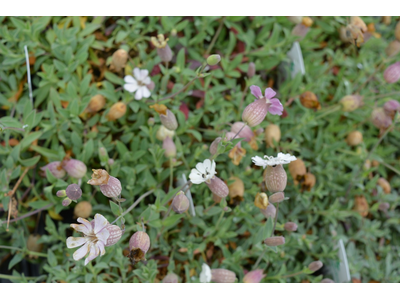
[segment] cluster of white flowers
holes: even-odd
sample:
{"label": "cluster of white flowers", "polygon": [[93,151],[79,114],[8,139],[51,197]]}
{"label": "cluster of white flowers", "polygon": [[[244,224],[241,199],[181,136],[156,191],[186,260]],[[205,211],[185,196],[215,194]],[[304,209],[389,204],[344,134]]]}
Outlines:
{"label": "cluster of white flowers", "polygon": [[284,154],[280,152],[277,157],[269,156],[264,155],[264,159],[258,156],[253,157],[252,160],[254,164],[258,166],[262,166],[265,169],[266,166],[272,166],[284,164],[287,164],[297,159],[296,157],[289,154]]}

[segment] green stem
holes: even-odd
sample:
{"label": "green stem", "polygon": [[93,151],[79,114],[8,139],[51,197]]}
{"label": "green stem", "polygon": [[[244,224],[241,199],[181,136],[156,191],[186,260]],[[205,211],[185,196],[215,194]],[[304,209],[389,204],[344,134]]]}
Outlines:
{"label": "green stem", "polygon": [[43,257],[47,257],[47,254],[38,252],[36,252],[25,249],[15,247],[7,246],[1,246],[0,244],[0,248],[5,249],[20,251],[24,253],[29,255]]}
{"label": "green stem", "polygon": [[219,36],[221,31],[224,24],[225,19],[226,17],[224,16],[221,20],[218,28],[215,35],[214,36],[210,44],[205,53],[205,56],[208,56],[210,53],[216,41]]}
{"label": "green stem", "polygon": [[0,278],[4,279],[15,280],[24,280],[22,279],[31,280],[36,280],[44,276],[48,276],[47,275],[43,275],[36,277],[27,277],[17,276],[2,274],[0,274]]}
{"label": "green stem", "polygon": [[218,228],[218,226],[222,219],[225,213],[225,212],[223,209],[218,220],[215,226],[215,228]]}
{"label": "green stem", "polygon": [[169,189],[172,189],[173,183],[173,160],[171,156],[170,159],[170,180]]}

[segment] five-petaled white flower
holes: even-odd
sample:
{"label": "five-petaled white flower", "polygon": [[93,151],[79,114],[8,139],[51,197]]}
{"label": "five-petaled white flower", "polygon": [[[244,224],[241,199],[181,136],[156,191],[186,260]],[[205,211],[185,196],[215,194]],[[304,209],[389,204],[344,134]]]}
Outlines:
{"label": "five-petaled white flower", "polygon": [[190,174],[189,177],[192,183],[195,184],[200,184],[204,182],[210,183],[212,178],[214,178],[215,174],[217,173],[215,170],[216,166],[215,161],[212,161],[208,159],[205,159],[203,163],[199,163],[196,165],[196,169],[192,169]]}
{"label": "five-petaled white flower", "polygon": [[280,152],[277,157],[269,156],[265,156],[263,157],[267,159],[264,159],[258,156],[253,157],[252,160],[255,165],[260,166],[261,166],[265,169],[266,166],[272,166],[284,164],[287,164],[297,159],[296,157],[289,154],[284,154]]}
{"label": "five-petaled white flower", "polygon": [[107,243],[110,233],[106,228],[109,223],[105,217],[100,214],[96,214],[94,219],[90,222],[87,220],[82,218],[78,218],[77,221],[82,224],[71,224],[70,226],[77,231],[83,233],[85,237],[69,237],[66,242],[68,248],[74,248],[82,245],[81,248],[74,252],[73,257],[76,261],[81,259],[89,253],[89,255],[85,261],[85,265],[86,265],[100,254],[100,256],[105,255],[105,247]]}
{"label": "five-petaled white flower", "polygon": [[151,80],[149,76],[148,78],[148,70],[141,70],[138,68],[134,68],[133,73],[134,77],[130,75],[125,76],[124,79],[126,83],[123,85],[124,89],[132,93],[136,91],[135,96],[135,100],[139,100],[143,98],[149,98],[151,94],[150,90],[148,89],[147,85],[151,83]]}
{"label": "five-petaled white flower", "polygon": [[202,270],[200,274],[200,282],[203,283],[207,283],[211,282],[212,275],[210,267],[207,264],[203,263],[202,268]]}

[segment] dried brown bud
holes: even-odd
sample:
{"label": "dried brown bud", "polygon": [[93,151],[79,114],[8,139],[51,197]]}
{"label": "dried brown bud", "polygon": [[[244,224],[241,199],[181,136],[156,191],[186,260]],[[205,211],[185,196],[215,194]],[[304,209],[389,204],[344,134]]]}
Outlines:
{"label": "dried brown bud", "polygon": [[78,200],[82,195],[82,191],[79,185],[75,184],[72,184],[68,186],[65,191],[67,197],[71,199],[72,200]]}
{"label": "dried brown bud", "polygon": [[228,180],[234,180],[234,182],[229,185],[228,184],[229,193],[229,197],[231,198],[238,197],[243,198],[244,192],[244,184],[242,180],[240,178],[236,177],[232,177]]}
{"label": "dried brown bud", "polygon": [[296,223],[292,222],[288,222],[284,224],[284,228],[287,232],[288,231],[292,232],[297,230],[298,226]]}
{"label": "dried brown bud", "polygon": [[238,166],[241,160],[245,155],[246,154],[246,150],[240,146],[240,143],[239,143],[229,152],[228,157],[231,158],[233,164]]}
{"label": "dried brown bud", "polygon": [[385,194],[390,194],[391,192],[391,188],[390,184],[386,179],[381,177],[381,178],[378,179],[377,183],[383,190]]}
{"label": "dried brown bud", "polygon": [[345,112],[350,112],[355,110],[363,105],[363,100],[362,102],[363,97],[359,95],[348,95],[344,97],[339,101],[342,106],[342,110]]}
{"label": "dried brown bud", "polygon": [[81,201],[75,206],[74,210],[74,214],[77,218],[78,217],[86,219],[91,215],[92,211],[92,205],[87,201]]}
{"label": "dried brown bud", "polygon": [[109,121],[113,121],[120,118],[125,115],[127,107],[123,102],[117,102],[111,107],[106,117]]}
{"label": "dried brown bud", "polygon": [[400,21],[399,21],[396,26],[395,29],[395,37],[399,42],[400,40]]}
{"label": "dried brown bud", "polygon": [[310,191],[315,184],[316,182],[316,176],[311,173],[307,173],[304,175],[304,179],[301,184],[302,188],[308,191]]}
{"label": "dried brown bud", "polygon": [[320,109],[321,107],[321,106],[316,95],[312,92],[311,91],[307,91],[300,95],[300,101],[303,106],[307,108],[314,109]]}
{"label": "dried brown bud", "polygon": [[264,193],[257,193],[257,194],[254,201],[254,205],[259,208],[263,210],[267,209],[268,205],[269,205],[268,196]]}
{"label": "dried brown bud", "polygon": [[356,16],[352,16],[350,20],[350,24],[355,26],[359,28],[362,32],[367,32],[368,30],[368,29],[365,23],[360,17]]}
{"label": "dried brown bud", "polygon": [[366,217],[368,215],[369,209],[369,205],[365,197],[363,196],[355,196],[355,203],[353,209],[355,211],[359,213],[362,217]]}
{"label": "dried brown bud", "polygon": [[[38,241],[41,237],[41,235],[35,234],[30,234],[28,238],[27,243],[26,245],[28,250],[34,252],[41,252],[43,248],[43,244],[38,242]],[[31,254],[30,254],[29,253],[29,257],[32,258],[36,258],[39,257]]]}
{"label": "dried brown bud", "polygon": [[315,261],[313,262],[308,265],[308,269],[312,271],[313,272],[314,272],[322,268],[323,267],[323,263],[320,261]]}
{"label": "dried brown bud", "polygon": [[267,166],[265,176],[264,178],[267,189],[272,193],[283,192],[286,187],[287,181],[287,177],[286,172],[283,167],[282,165],[277,165],[275,166]]}
{"label": "dried brown bud", "polygon": [[297,158],[298,159],[289,163],[289,171],[296,184],[297,184],[299,180],[303,179],[306,173],[306,168],[304,163],[301,159]]}
{"label": "dried brown bud", "polygon": [[100,94],[97,94],[91,98],[87,108],[86,109],[87,111],[91,113],[95,113],[101,110],[105,106],[106,102],[106,100],[104,96]]}
{"label": "dried brown bud", "polygon": [[234,272],[224,269],[211,269],[212,279],[210,279],[214,282],[219,283],[231,283],[235,282],[236,278],[236,276]]}
{"label": "dried brown bud", "polygon": [[391,18],[393,17],[389,16],[382,16],[382,22],[386,25],[390,25],[391,21]]}
{"label": "dried brown bud", "polygon": [[116,51],[115,51],[112,56],[111,66],[110,68],[111,70],[115,70],[116,72],[120,72],[125,66],[128,59],[128,53],[124,49],[120,49]]}
{"label": "dried brown bud", "polygon": [[361,132],[359,131],[353,131],[349,133],[346,139],[347,144],[350,146],[356,146],[363,142],[363,136]]}
{"label": "dried brown bud", "polygon": [[275,218],[276,213],[276,209],[274,205],[270,203],[269,204],[266,209],[260,209],[260,211],[265,217],[266,218]]}
{"label": "dried brown bud", "polygon": [[275,193],[269,197],[269,202],[271,203],[275,203],[282,202],[284,199],[284,193],[282,192],[279,192]]}
{"label": "dried brown bud", "polygon": [[228,186],[219,178],[215,176],[212,178],[210,183],[206,183],[212,192],[218,196],[223,198],[228,196],[229,192]]}
{"label": "dried brown bud", "polygon": [[312,19],[309,17],[303,17],[302,20],[302,22],[301,22],[304,26],[309,27],[311,27],[313,23]]}
{"label": "dried brown bud", "polygon": [[129,242],[130,256],[132,263],[137,262],[142,260],[146,260],[145,258],[145,254],[146,254],[150,247],[150,239],[147,233],[146,233],[142,231],[139,231],[134,234],[131,237]]}
{"label": "dried brown bud", "polygon": [[109,180],[110,176],[106,170],[102,169],[92,169],[93,172],[92,177],[87,183],[91,185],[95,185],[95,186],[107,184]]}
{"label": "dried brown bud", "polygon": [[265,141],[267,145],[267,147],[275,147],[274,143],[278,144],[280,142],[281,136],[281,132],[279,126],[278,126],[274,124],[269,124],[265,129],[265,133],[264,131],[265,137]]}
{"label": "dried brown bud", "polygon": [[174,211],[175,212],[179,214],[183,213],[187,211],[189,207],[189,200],[185,194],[181,191],[173,198],[173,200],[171,206]]}
{"label": "dried brown bud", "polygon": [[400,41],[395,40],[391,42],[390,42],[385,51],[388,56],[389,57],[393,57],[397,55],[400,51]]}
{"label": "dried brown bud", "polygon": [[285,238],[281,236],[273,236],[275,237],[270,237],[264,240],[264,243],[268,246],[277,246],[285,244]]}

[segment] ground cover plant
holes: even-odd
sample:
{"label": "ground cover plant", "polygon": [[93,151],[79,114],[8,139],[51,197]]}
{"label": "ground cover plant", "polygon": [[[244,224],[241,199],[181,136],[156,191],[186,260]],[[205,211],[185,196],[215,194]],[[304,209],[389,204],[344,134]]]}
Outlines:
{"label": "ground cover plant", "polygon": [[[5,282],[164,282],[363,282],[399,282],[399,240],[400,134],[398,125],[400,108],[400,17],[0,17],[0,281]],[[342,257],[345,249],[347,265]]]}

